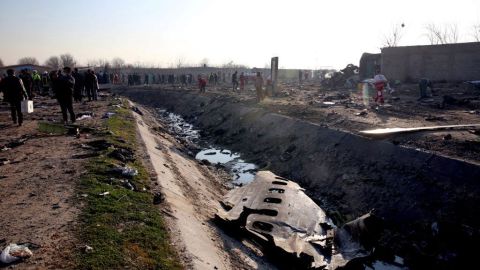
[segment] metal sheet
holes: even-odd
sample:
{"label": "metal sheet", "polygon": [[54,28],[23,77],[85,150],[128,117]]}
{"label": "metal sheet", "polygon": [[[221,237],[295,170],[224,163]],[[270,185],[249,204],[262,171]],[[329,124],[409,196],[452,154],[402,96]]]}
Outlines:
{"label": "metal sheet", "polygon": [[[230,191],[222,200],[222,207],[218,209],[217,216],[226,221],[238,221],[244,219],[244,228],[251,233],[298,257],[302,254],[306,254],[312,258],[312,268],[335,269],[346,265],[350,259],[367,256],[371,253],[360,244],[357,236],[348,228],[337,228],[320,207],[304,193],[303,189],[296,183],[280,177],[268,171],[259,171],[253,182],[248,185]],[[352,224],[358,225],[358,222]]]}

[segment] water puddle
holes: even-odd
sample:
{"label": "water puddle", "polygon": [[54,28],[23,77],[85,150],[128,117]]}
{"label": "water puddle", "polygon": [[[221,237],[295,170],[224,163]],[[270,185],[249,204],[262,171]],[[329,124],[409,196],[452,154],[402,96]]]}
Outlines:
{"label": "water puddle", "polygon": [[226,167],[230,171],[233,176],[233,184],[239,186],[245,185],[251,182],[254,178],[257,170],[257,165],[250,163],[248,163],[241,159],[239,153],[232,153],[230,150],[211,148],[200,151],[195,158],[198,160],[206,160],[213,164],[220,164]]}
{"label": "water puddle", "polygon": [[[219,149],[214,147],[202,150],[194,157],[198,160],[206,160],[212,164],[219,164],[225,167],[232,175],[232,184],[239,186],[245,185],[253,181],[258,167],[254,164],[245,162],[240,156],[240,154],[224,149]],[[198,130],[194,129],[193,125],[187,122],[180,116],[162,109],[157,109],[158,116],[168,125],[168,131],[172,134],[178,137],[186,140],[190,142],[199,143],[201,140]]]}

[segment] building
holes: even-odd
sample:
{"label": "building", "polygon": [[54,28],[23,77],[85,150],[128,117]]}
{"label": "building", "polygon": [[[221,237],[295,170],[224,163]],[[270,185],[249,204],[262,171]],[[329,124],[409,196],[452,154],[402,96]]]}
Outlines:
{"label": "building", "polygon": [[[475,80],[480,80],[480,42],[471,42],[469,43],[443,44],[439,45],[410,46],[388,47],[381,49],[380,60],[381,71],[385,76],[391,80],[399,80],[402,82],[415,82],[422,78],[428,78],[434,81],[442,81],[457,82]],[[360,63],[360,73],[364,74],[372,68],[372,60],[376,56],[369,54],[363,54]],[[371,77],[369,73],[367,77]]]}
{"label": "building", "polygon": [[7,69],[14,69],[17,75],[18,74],[19,74],[21,70],[26,69],[30,71],[35,70],[36,70],[40,73],[42,73],[45,71],[50,71],[51,69],[50,67],[37,65],[27,64],[23,64],[21,65],[15,65],[0,67],[0,75],[6,74]]}

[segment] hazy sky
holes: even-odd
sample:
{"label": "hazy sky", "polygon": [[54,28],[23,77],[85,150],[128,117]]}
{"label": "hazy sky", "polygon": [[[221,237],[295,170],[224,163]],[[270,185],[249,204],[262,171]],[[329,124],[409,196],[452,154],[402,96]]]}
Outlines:
{"label": "hazy sky", "polygon": [[473,25],[480,22],[480,0],[362,0],[338,0],[334,1],[308,0],[150,0],[81,0],[73,1],[41,0],[0,0],[0,58],[6,64],[15,64],[18,58],[25,56],[34,56],[42,63],[50,56],[70,52],[82,65],[93,59],[111,59],[117,56],[130,63],[141,63],[165,66],[175,65],[180,58],[184,63],[197,64],[206,57],[211,65],[218,65],[231,61],[253,67],[264,67],[272,56],[280,56],[280,67],[291,68],[317,68],[327,66],[340,68],[349,63],[357,64],[362,52],[378,52],[383,43],[384,35],[389,33],[394,25],[405,23],[404,34],[399,45],[429,44],[425,35],[425,25],[432,23],[442,26],[449,24],[457,24],[462,42],[473,41]]}

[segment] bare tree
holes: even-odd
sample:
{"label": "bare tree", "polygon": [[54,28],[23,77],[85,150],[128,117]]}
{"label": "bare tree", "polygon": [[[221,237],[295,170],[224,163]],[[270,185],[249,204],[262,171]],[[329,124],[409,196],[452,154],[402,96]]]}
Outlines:
{"label": "bare tree", "polygon": [[176,62],[176,68],[180,68],[185,66],[185,58],[183,57],[179,57]]}
{"label": "bare tree", "polygon": [[0,59],[0,67],[3,67],[4,65],[3,61]]}
{"label": "bare tree", "polygon": [[386,47],[397,47],[403,35],[403,31],[402,30],[404,26],[403,22],[400,26],[398,25],[394,25],[390,33],[385,35],[384,36],[383,46]]}
{"label": "bare tree", "polygon": [[117,70],[125,66],[125,61],[122,59],[118,57],[117,57],[113,59],[112,60],[112,67]]}
{"label": "bare tree", "polygon": [[480,42],[480,22],[479,24],[473,25],[473,37],[475,41]]}
{"label": "bare tree", "polygon": [[23,57],[18,60],[18,64],[23,65],[28,65],[26,64],[35,65],[39,65],[39,64],[38,60],[34,57]]}
{"label": "bare tree", "polygon": [[76,64],[76,62],[74,58],[71,54],[67,53],[65,54],[60,55],[61,65],[64,67],[74,67]]}
{"label": "bare tree", "polygon": [[45,65],[53,69],[59,69],[61,67],[60,58],[57,56],[52,56],[46,60]]}
{"label": "bare tree", "polygon": [[458,26],[455,24],[446,25],[443,27],[430,23],[425,27],[426,31],[427,31],[425,35],[426,35],[432,45],[442,44],[457,43],[459,39],[459,33]]}

